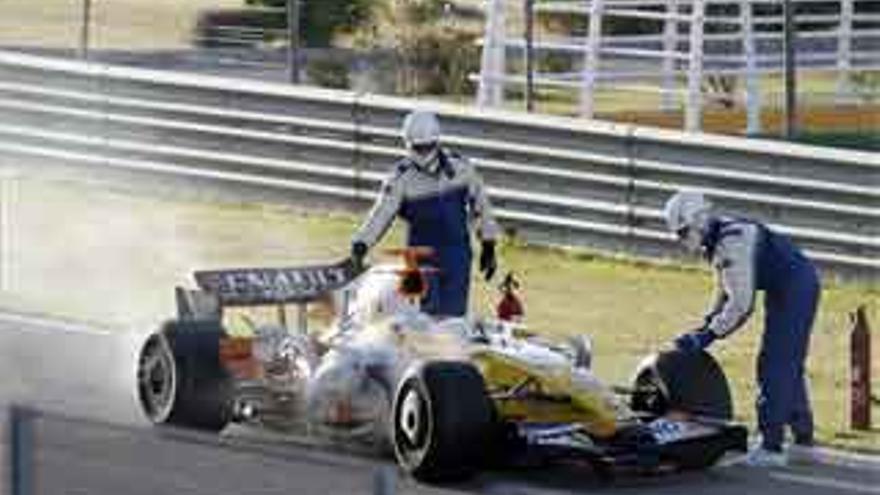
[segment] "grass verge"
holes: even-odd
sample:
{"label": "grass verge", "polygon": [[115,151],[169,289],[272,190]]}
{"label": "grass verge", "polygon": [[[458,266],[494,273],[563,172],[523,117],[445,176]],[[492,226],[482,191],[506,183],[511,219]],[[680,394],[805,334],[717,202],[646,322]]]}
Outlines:
{"label": "grass verge", "polygon": [[[91,49],[126,49],[131,50],[181,48],[191,46],[193,30],[199,14],[207,9],[230,8],[243,8],[244,0],[114,0],[110,2],[93,1],[91,5],[89,33]],[[84,1],[36,0],[4,0],[0,6],[0,44],[8,45],[74,49],[78,47],[82,33]]]}

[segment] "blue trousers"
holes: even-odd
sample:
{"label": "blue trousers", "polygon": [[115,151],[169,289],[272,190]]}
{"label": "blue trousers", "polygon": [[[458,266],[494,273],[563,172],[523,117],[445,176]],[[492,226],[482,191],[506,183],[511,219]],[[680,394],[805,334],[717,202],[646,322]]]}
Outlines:
{"label": "blue trousers", "polygon": [[437,273],[430,274],[426,277],[428,282],[428,291],[421,303],[421,309],[426,313],[436,316],[464,316],[468,308],[471,264],[471,254],[470,247],[446,246],[444,247],[434,247],[436,255],[434,260],[427,261],[426,265],[438,269]]}
{"label": "blue trousers", "polygon": [[813,440],[813,417],[810,405],[805,374],[805,363],[808,352],[810,335],[820,296],[820,286],[814,270],[809,268],[788,283],[786,290],[768,291],[765,295],[765,328],[757,364],[759,391],[757,403],[758,424],[764,448],[778,451],[783,445],[786,426],[790,427],[796,443],[811,444]]}

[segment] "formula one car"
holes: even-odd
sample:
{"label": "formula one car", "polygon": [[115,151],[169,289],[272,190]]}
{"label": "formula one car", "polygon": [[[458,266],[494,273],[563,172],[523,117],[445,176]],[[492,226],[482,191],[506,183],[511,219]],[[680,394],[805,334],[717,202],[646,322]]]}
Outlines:
{"label": "formula one car", "polygon": [[[583,335],[564,344],[551,343],[529,334],[515,323],[471,317],[437,319],[420,311],[418,303],[428,284],[419,249],[402,250],[405,262],[359,270],[350,260],[330,265],[195,272],[198,290],[177,289],[178,316],[148,338],[140,354],[136,389],[143,411],[152,423],[219,431],[232,421],[282,429],[303,426],[313,435],[374,446],[393,454],[401,468],[419,480],[442,481],[466,478],[485,467],[512,464],[537,459],[588,464],[604,475],[621,465],[646,470],[705,468],[712,465],[729,450],[746,450],[746,428],[733,422],[730,392],[722,370],[709,354],[666,351],[649,356],[636,368],[631,385],[613,388],[600,381],[590,369],[592,347]],[[226,331],[244,307],[278,307],[278,324],[256,325],[248,335]],[[322,307],[333,320],[323,328],[312,328],[313,307]],[[294,325],[288,325],[286,316],[293,307],[300,309]]]}

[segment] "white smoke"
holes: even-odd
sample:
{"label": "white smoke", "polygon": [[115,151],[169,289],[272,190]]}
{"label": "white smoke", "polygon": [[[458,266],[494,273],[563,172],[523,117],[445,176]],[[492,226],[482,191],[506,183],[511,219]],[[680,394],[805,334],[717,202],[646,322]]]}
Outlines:
{"label": "white smoke", "polygon": [[3,258],[9,261],[9,291],[0,294],[0,310],[90,322],[110,331],[104,336],[57,333],[45,330],[22,337],[19,327],[0,325],[0,337],[10,344],[0,347],[0,365],[5,383],[0,389],[0,400],[24,401],[78,415],[116,418],[127,422],[141,420],[135,402],[135,374],[138,352],[147,334],[158,329],[162,321],[174,316],[174,285],[192,286],[191,272],[207,268],[291,264],[318,259],[327,246],[309,247],[309,238],[284,225],[285,216],[295,214],[279,208],[230,204],[218,204],[157,198],[141,189],[127,190],[87,181],[19,174],[9,188],[12,192],[4,197],[8,222],[4,230],[9,234],[1,244],[9,250]]}

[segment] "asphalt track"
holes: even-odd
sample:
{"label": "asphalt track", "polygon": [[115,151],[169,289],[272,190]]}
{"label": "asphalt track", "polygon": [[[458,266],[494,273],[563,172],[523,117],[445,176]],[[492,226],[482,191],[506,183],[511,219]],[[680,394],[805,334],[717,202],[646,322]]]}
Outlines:
{"label": "asphalt track", "polygon": [[[378,477],[392,482],[396,493],[417,494],[467,493],[526,495],[576,493],[615,494],[674,494],[702,492],[716,494],[880,494],[880,464],[855,466],[801,465],[774,472],[729,465],[702,472],[653,476],[624,475],[611,482],[601,482],[587,470],[574,467],[543,467],[517,471],[488,473],[466,484],[442,487],[425,486],[399,476],[389,461],[320,444],[302,437],[277,435],[246,427],[232,427],[219,437],[186,432],[160,431],[147,426],[137,410],[133,389],[134,357],[142,336],[122,328],[108,328],[12,314],[0,314],[0,364],[4,379],[0,383],[0,401],[24,403],[43,411],[33,422],[35,494],[251,494],[372,494]],[[4,470],[8,460],[4,451]]]}

